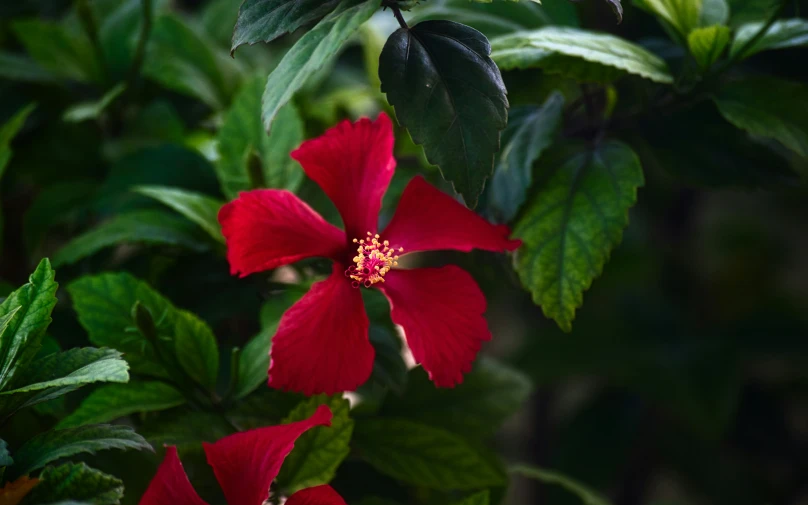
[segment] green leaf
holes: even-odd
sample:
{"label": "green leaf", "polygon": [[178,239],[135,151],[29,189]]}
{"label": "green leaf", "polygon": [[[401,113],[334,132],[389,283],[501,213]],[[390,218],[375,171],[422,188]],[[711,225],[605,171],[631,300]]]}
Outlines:
{"label": "green leaf", "polygon": [[726,25],[728,21],[730,12],[727,0],[702,0],[702,3],[699,18],[699,27],[706,27],[714,25]]}
{"label": "green leaf", "polygon": [[[763,36],[753,43],[749,48],[743,49],[757,34],[764,26],[766,22],[757,22],[745,24],[738,28],[730,50],[731,56],[738,59],[747,58],[759,52],[768,50],[804,46],[808,46],[808,20],[796,18],[777,21],[770,26]],[[738,54],[743,50],[743,54]]]}
{"label": "green leaf", "polygon": [[215,336],[209,326],[194,314],[186,311],[179,311],[176,322],[174,342],[177,359],[184,370],[193,380],[211,390],[215,388],[218,376],[219,360],[219,353]]}
{"label": "green leaf", "polygon": [[357,421],[353,439],[359,455],[380,472],[406,483],[422,487],[450,490],[462,490],[504,485],[507,478],[488,457],[475,450],[468,442],[451,432],[407,420],[378,418]]}
{"label": "green leaf", "polygon": [[724,118],[737,127],[757,136],[775,139],[804,158],[808,156],[808,86],[802,83],[786,81],[768,77],[753,77],[732,82],[721,88],[714,100]]}
{"label": "green leaf", "polygon": [[0,176],[1,178],[12,155],[12,151],[10,147],[10,143],[22,127],[30,113],[36,108],[36,104],[32,103],[22,108],[17,112],[4,124],[0,128]]}
{"label": "green leaf", "polygon": [[240,7],[238,18],[233,34],[231,49],[231,56],[239,46],[246,43],[251,45],[260,42],[269,42],[286,33],[291,33],[300,27],[324,16],[336,8],[340,0],[245,0]]}
{"label": "green leaf", "polygon": [[284,424],[303,420],[313,415],[319,405],[327,404],[334,415],[330,427],[322,426],[313,428],[298,438],[292,451],[285,460],[278,477],[279,487],[289,495],[301,489],[329,483],[334,476],[338,467],[350,452],[349,445],[355,422],[349,417],[350,403],[340,396],[329,397],[324,395],[317,395],[303,402],[296,407],[283,422]]}
{"label": "green leaf", "polygon": [[139,429],[140,433],[155,447],[166,445],[190,446],[198,450],[202,442],[212,443],[233,433],[233,426],[219,413],[200,411],[169,411],[151,415],[146,418],[143,425]]}
{"label": "green leaf", "polygon": [[651,12],[668,23],[680,34],[686,39],[691,30],[699,26],[700,16],[702,8],[702,0],[634,0],[639,6]]}
{"label": "green leaf", "polygon": [[380,0],[342,0],[339,5],[313,28],[303,35],[285,55],[276,68],[270,73],[266,83],[262,104],[262,119],[265,131],[270,132],[273,123],[280,114],[281,109],[304,84],[308,79],[332,60],[343,45],[358,29],[361,24],[370,18],[380,5]]}
{"label": "green leaf", "polygon": [[55,274],[48,259],[43,259],[29,278],[29,282],[10,294],[0,305],[0,318],[4,318],[14,311],[14,316],[5,321],[5,327],[0,336],[0,391],[4,390],[14,378],[16,374],[30,362],[38,352],[42,338],[51,321],[51,313],[57,301],[55,295],[58,285],[55,281]]}
{"label": "green leaf", "polygon": [[58,424],[58,428],[67,428],[112,421],[134,413],[159,411],[185,404],[185,399],[181,393],[172,387],[162,382],[156,381],[135,381],[127,384],[101,386],[91,393],[72,414],[65,418]]}
{"label": "green leaf", "polygon": [[425,21],[408,29],[400,28],[390,36],[382,52],[379,67],[382,89],[395,109],[399,122],[407,128],[414,142],[423,146],[428,162],[438,165],[444,178],[452,183],[456,191],[462,195],[469,206],[476,207],[486,181],[492,175],[494,154],[499,150],[500,131],[507,125],[507,93],[498,68],[489,57],[492,48],[484,35],[472,28],[450,21]]}
{"label": "green leaf", "polygon": [[735,27],[747,23],[767,20],[776,13],[782,3],[782,0],[728,0],[731,13],[730,23]]}
{"label": "green leaf", "polygon": [[59,502],[65,500],[90,503],[96,505],[117,505],[123,496],[123,482],[116,478],[89,467],[84,463],[69,463],[54,467],[47,467],[39,476],[41,481],[22,502],[23,505],[28,505]]}
{"label": "green leaf", "polygon": [[13,468],[14,476],[26,475],[56,460],[82,453],[88,453],[93,454],[101,450],[116,449],[125,450],[129,449],[144,450],[153,450],[147,441],[127,426],[92,425],[59,430],[52,430],[41,433],[28,440],[15,454],[16,462]]}
{"label": "green leaf", "polygon": [[141,210],[121,214],[74,238],[60,249],[55,255],[53,261],[56,266],[70,264],[92,255],[105,248],[125,243],[141,243],[151,245],[177,246],[198,252],[208,249],[208,240],[201,236],[197,227],[183,218],[162,211],[150,210]]}
{"label": "green leaf", "polygon": [[473,494],[459,501],[453,503],[453,505],[490,505],[490,490],[485,490]]}
{"label": "green leaf", "polygon": [[536,467],[521,465],[517,465],[510,468],[510,472],[519,475],[551,484],[556,484],[579,497],[584,505],[610,505],[609,501],[598,493],[581,483],[564,475],[554,471]]}
{"label": "green leaf", "polygon": [[34,19],[16,21],[12,23],[12,29],[31,57],[41,66],[54,74],[64,78],[80,81],[89,81],[100,82],[102,78],[102,69],[93,51],[91,42],[83,32],[69,30],[65,24]]}
{"label": "green leaf", "polygon": [[25,213],[23,221],[24,238],[29,254],[36,250],[47,235],[48,230],[53,226],[59,223],[69,222],[73,219],[91,203],[92,197],[98,186],[95,181],[78,179],[70,182],[52,184],[41,189]]}
{"label": "green leaf", "polygon": [[125,84],[120,83],[108,91],[97,101],[83,102],[75,104],[67,108],[63,114],[62,119],[67,122],[79,122],[92,119],[98,119],[106,108],[119,96],[125,91]]}
{"label": "green leaf", "polygon": [[11,53],[0,51],[0,77],[13,81],[52,84],[58,80],[55,75],[44,69],[30,58]]}
{"label": "green leaf", "polygon": [[4,440],[0,439],[0,467],[4,467],[11,466],[14,462],[9,453],[8,448],[8,444]]}
{"label": "green leaf", "polygon": [[496,162],[496,168],[489,187],[487,205],[502,222],[507,222],[514,218],[525,199],[528,190],[532,184],[532,167],[543,151],[550,146],[560,125],[565,101],[561,92],[553,92],[542,106],[531,106],[511,109],[509,123],[503,134],[502,142],[503,146]]}
{"label": "green leaf", "polygon": [[159,186],[138,186],[134,191],[154,199],[173,209],[201,227],[213,238],[219,242],[224,242],[217,216],[223,202],[199,193],[182,189]]}
{"label": "green leaf", "polygon": [[224,109],[234,90],[234,83],[229,79],[234,71],[232,60],[217,57],[217,49],[214,44],[201,34],[195,31],[180,19],[172,16],[162,16],[156,20],[150,38],[148,53],[144,63],[143,72],[148,78],[170,89],[199,99],[214,110]]}
{"label": "green leaf", "polygon": [[699,66],[703,69],[707,69],[720,58],[729,42],[730,36],[730,29],[725,26],[715,25],[702,28],[697,28],[691,31],[687,38],[690,51]]}
{"label": "green leaf", "polygon": [[490,436],[506,420],[522,408],[531,391],[531,384],[528,378],[518,371],[488,358],[481,358],[476,362],[472,371],[465,376],[462,383],[451,389],[436,389],[421,367],[410,370],[407,391],[400,397],[388,396],[381,410],[381,415],[409,419],[471,437],[481,437]]}
{"label": "green leaf", "polygon": [[380,385],[391,390],[397,394],[403,394],[408,380],[408,368],[402,357],[400,338],[384,327],[375,324],[370,326],[369,339],[374,348],[375,354],[371,376],[369,382]]}
{"label": "green leaf", "polygon": [[256,77],[246,81],[235,97],[217,134],[219,158],[214,166],[223,192],[228,199],[236,198],[239,192],[261,187],[277,188],[295,191],[303,180],[303,170],[288,154],[304,140],[303,123],[293,103],[288,103],[278,110],[276,120],[279,126],[268,135],[264,129],[261,117],[261,98],[264,91],[265,79]]}
{"label": "green leaf", "polygon": [[575,309],[582,304],[583,294],[595,277],[600,275],[612,249],[621,241],[623,229],[628,224],[628,210],[636,201],[637,188],[644,184],[642,169],[638,158],[628,146],[611,140],[591,149],[576,144],[557,149],[539,160],[538,169],[544,181],[533,196],[530,204],[515,226],[514,234],[523,239],[523,246],[516,252],[515,267],[524,286],[532,292],[534,302],[541,305],[545,316],[555,319],[563,331],[570,331]]}
{"label": "green leaf", "polygon": [[548,73],[558,73],[585,81],[608,82],[627,73],[665,84],[673,83],[673,79],[665,61],[640,46],[621,38],[610,35],[572,28],[548,27],[537,30],[517,33],[492,39],[492,59],[504,70],[516,68],[541,68]]}

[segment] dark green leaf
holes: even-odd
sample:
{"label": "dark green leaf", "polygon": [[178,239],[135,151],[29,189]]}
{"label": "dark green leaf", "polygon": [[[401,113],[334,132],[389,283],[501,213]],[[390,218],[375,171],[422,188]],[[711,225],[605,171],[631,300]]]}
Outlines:
{"label": "dark green leaf", "polygon": [[729,83],[722,88],[715,98],[715,102],[724,118],[737,127],[757,136],[775,139],[804,158],[808,156],[808,86],[803,83],[786,81],[768,77],[753,77]]}
{"label": "dark green leaf", "polygon": [[56,76],[44,69],[34,61],[26,57],[6,52],[0,51],[0,77],[14,81],[23,82],[45,83],[50,84],[57,80]]}
{"label": "dark green leaf", "polygon": [[170,207],[198,225],[206,231],[211,237],[220,242],[224,242],[217,216],[223,202],[201,194],[183,189],[158,186],[139,186],[133,190],[139,193],[148,196]]}
{"label": "dark green leaf", "polygon": [[664,60],[636,44],[615,36],[572,28],[548,27],[542,29],[505,35],[492,40],[492,58],[502,69],[525,68],[541,68],[548,73],[558,73],[585,81],[608,82],[627,73],[640,76],[658,83],[672,83],[673,79]]}
{"label": "dark green leaf", "polygon": [[47,467],[38,477],[42,480],[23,501],[22,505],[29,505],[47,503],[53,503],[65,500],[72,500],[100,505],[117,505],[123,496],[123,482],[116,478],[89,467],[84,463],[69,463],[55,467]]}
{"label": "dark green leaf", "polygon": [[185,219],[165,212],[152,210],[142,210],[118,215],[90,230],[74,238],[60,249],[54,257],[54,265],[72,264],[105,248],[124,243],[140,243],[152,245],[180,246],[197,252],[206,250],[209,242],[200,233],[197,227]]}
{"label": "dark green leaf", "polygon": [[[288,103],[279,109],[277,116],[278,126],[269,136],[264,129],[261,117],[261,99],[266,80],[262,78],[253,78],[246,81],[235,97],[231,106],[217,135],[219,157],[215,166],[223,192],[228,199],[235,199],[239,192],[261,187],[285,189],[295,191],[303,180],[303,170],[288,154],[301,143],[304,137],[303,124],[293,103]],[[250,171],[251,160],[256,157],[260,168],[257,179]]]}
{"label": "dark green leaf", "polygon": [[379,69],[382,87],[401,124],[407,127],[414,142],[422,146],[429,162],[438,165],[444,178],[452,183],[456,191],[462,195],[469,206],[475,207],[482,192],[486,180],[492,175],[494,154],[499,150],[500,131],[507,125],[507,93],[498,68],[489,57],[491,49],[485,36],[472,28],[450,21],[426,21],[407,29],[401,28],[392,34],[382,50]]}
{"label": "dark green leaf", "polygon": [[97,425],[90,425],[81,427],[46,431],[29,440],[15,452],[15,465],[13,469],[15,475],[26,475],[56,460],[81,453],[88,453],[93,454],[101,450],[116,449],[125,450],[129,449],[144,450],[153,450],[143,437],[134,432],[132,428],[125,426]]}
{"label": "dark green leaf", "polygon": [[268,77],[262,101],[262,119],[265,131],[270,132],[273,123],[279,115],[282,108],[312,75],[329,63],[348,39],[354,34],[361,24],[370,18],[380,5],[380,0],[342,0],[335,9],[298,40]]}
{"label": "dark green leaf", "polygon": [[738,28],[730,50],[731,55],[736,58],[746,58],[756,53],[767,50],[788,48],[808,45],[808,20],[795,18],[777,21],[769,27],[765,34],[749,47],[743,50],[743,54],[738,54],[756,35],[764,26],[766,22],[757,22],[745,24]]}
{"label": "dark green leaf", "polygon": [[375,350],[375,357],[370,381],[401,395],[406,387],[408,379],[408,368],[402,357],[401,344],[399,337],[386,328],[378,325],[372,325],[369,332],[369,339]]}
{"label": "dark green leaf", "polygon": [[453,489],[462,490],[504,485],[507,479],[495,464],[460,437],[447,431],[407,420],[377,418],[357,421],[353,439],[359,455],[382,473],[409,484],[424,487],[449,490]]}
{"label": "dark green leaf", "polygon": [[340,0],[245,0],[240,7],[238,18],[233,34],[231,49],[231,56],[239,46],[246,43],[251,45],[260,42],[269,42],[284,34],[289,33],[306,24],[321,18],[336,8]]}
{"label": "dark green leaf", "polygon": [[10,384],[16,374],[30,362],[38,352],[45,331],[51,321],[51,313],[57,301],[55,295],[58,285],[55,281],[55,274],[48,259],[43,259],[29,278],[29,282],[10,294],[0,305],[0,318],[14,312],[1,334],[0,345],[0,392]]}
{"label": "dark green leaf", "polygon": [[78,103],[71,106],[65,110],[62,117],[65,122],[79,122],[92,119],[98,119],[107,107],[119,96],[125,91],[125,85],[121,83],[117,85],[108,91],[99,99],[95,101]]}
{"label": "dark green leaf", "polygon": [[158,447],[164,445],[188,445],[198,449],[202,442],[212,443],[233,433],[233,427],[219,413],[200,411],[169,411],[149,416],[139,431],[153,446]]}
{"label": "dark green leaf", "polygon": [[702,69],[707,69],[716,61],[720,58],[729,42],[730,34],[730,30],[727,26],[714,25],[707,27],[694,29],[690,33],[687,38],[690,51],[696,61]]}
{"label": "dark green leaf", "polygon": [[742,24],[766,20],[776,13],[783,0],[728,0],[731,16],[731,22],[732,26],[737,27]]}
{"label": "dark green leaf", "polygon": [[219,360],[219,354],[216,339],[212,331],[206,323],[192,313],[185,311],[178,311],[175,326],[174,342],[177,359],[184,370],[193,380],[211,390],[215,388],[218,376]]}
{"label": "dark green leaf", "polygon": [[35,19],[14,21],[12,28],[17,37],[25,47],[31,57],[44,68],[58,76],[79,81],[90,81],[101,82],[102,70],[92,48],[91,42],[84,33],[71,31],[63,24]]}
{"label": "dark green leaf", "polygon": [[472,371],[465,376],[462,383],[451,389],[436,389],[422,368],[410,370],[407,391],[400,397],[388,396],[381,410],[381,415],[410,419],[474,438],[489,436],[507,419],[518,411],[527,399],[531,390],[531,384],[527,377],[515,370],[488,358],[477,359]]}
{"label": "dark green leaf", "polygon": [[490,490],[485,490],[473,494],[467,497],[462,500],[455,502],[454,505],[490,505]]}
{"label": "dark green leaf", "polygon": [[643,174],[638,158],[630,148],[618,142],[610,141],[590,149],[580,145],[567,146],[541,158],[537,167],[543,180],[526,211],[515,226],[514,234],[523,239],[523,246],[516,252],[515,267],[524,286],[532,292],[534,302],[541,305],[545,315],[554,319],[564,331],[570,331],[576,308],[581,305],[584,292],[601,272],[612,250],[621,241],[623,229],[628,224],[628,209],[636,202],[637,188],[643,185]]}
{"label": "dark green leaf", "polygon": [[703,0],[635,0],[636,4],[654,14],[661,19],[670,24],[683,38],[687,37],[691,30],[699,26],[700,17]]}
{"label": "dark green leaf", "polygon": [[545,483],[556,484],[579,497],[584,505],[610,505],[609,501],[598,493],[577,481],[557,472],[536,467],[532,467],[521,465],[511,467],[510,472],[519,475],[538,480]]}
{"label": "dark green leaf", "polygon": [[2,177],[6,167],[11,158],[12,154],[10,146],[11,141],[17,134],[24,124],[27,118],[36,107],[36,104],[29,104],[18,111],[4,124],[0,128],[0,177]]}
{"label": "dark green leaf", "polygon": [[29,252],[35,250],[47,235],[48,230],[55,225],[75,218],[79,212],[87,207],[97,187],[97,183],[89,180],[78,180],[71,182],[53,184],[42,189],[24,214],[23,228],[26,245]]}
{"label": "dark green leaf", "polygon": [[267,387],[261,387],[236,403],[227,413],[228,418],[242,429],[250,429],[270,425],[278,424],[298,406],[308,399],[302,394],[287,392],[271,389]]}
{"label": "dark green leaf", "polygon": [[514,217],[525,200],[526,194],[532,183],[532,170],[533,164],[545,149],[550,146],[561,123],[563,109],[565,101],[562,93],[554,92],[542,106],[525,107],[514,109],[510,112],[509,124],[503,133],[503,147],[497,159],[495,171],[489,187],[487,204],[493,213],[503,222],[508,222]]}
{"label": "dark green leaf", "polygon": [[306,400],[295,408],[284,421],[284,424],[303,420],[313,415],[318,406],[324,404],[328,405],[333,414],[330,427],[322,426],[313,428],[299,437],[295,443],[295,447],[285,460],[277,479],[280,487],[289,495],[301,489],[328,483],[334,476],[339,465],[349,454],[349,445],[355,422],[349,416],[350,406],[348,401],[340,396],[328,397],[324,395],[319,395]]}
{"label": "dark green leaf", "polygon": [[156,381],[147,382],[135,381],[127,384],[102,386],[91,393],[74,412],[59,423],[58,428],[67,428],[112,421],[137,412],[150,412],[163,410],[185,404],[185,399],[181,393],[172,387],[164,383]]}

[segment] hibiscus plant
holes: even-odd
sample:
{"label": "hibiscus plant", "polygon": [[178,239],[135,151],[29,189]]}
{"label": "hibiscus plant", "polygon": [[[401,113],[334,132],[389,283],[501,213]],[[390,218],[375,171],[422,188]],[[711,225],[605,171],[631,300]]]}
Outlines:
{"label": "hibiscus plant", "polygon": [[17,0],[0,5],[0,505],[507,505],[521,503],[644,505],[806,503],[807,310],[805,217],[808,213],[808,21],[802,0]]}

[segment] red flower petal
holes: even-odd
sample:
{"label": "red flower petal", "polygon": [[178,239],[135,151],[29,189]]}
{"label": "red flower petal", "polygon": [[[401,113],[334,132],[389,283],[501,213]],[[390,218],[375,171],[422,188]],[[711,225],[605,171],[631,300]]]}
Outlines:
{"label": "red flower petal", "polygon": [[207,461],[212,467],[229,505],[261,505],[268,497],[270,486],[277,475],[285,458],[291,451],[297,438],[310,428],[323,425],[330,426],[332,414],[327,406],[321,405],[311,417],[305,420],[288,424],[255,429],[230,435],[213,444],[203,443],[207,457]]}
{"label": "red flower petal", "polygon": [[469,252],[473,249],[497,251],[514,250],[521,245],[521,240],[509,240],[510,231],[507,226],[495,226],[427,182],[418,175],[405,188],[393,218],[382,234],[384,239],[389,241],[392,246],[404,248],[404,254],[416,251],[451,249]]}
{"label": "red flower petal", "polygon": [[227,257],[233,274],[240,273],[242,277],[255,272],[271,269],[309,257],[318,256],[340,259],[344,256],[347,242],[344,233],[336,227],[328,223],[317,213],[291,192],[284,190],[256,190],[241,193],[237,199],[223,206],[218,215],[227,244]]}
{"label": "red flower petal", "polygon": [[359,289],[351,287],[350,279],[344,276],[343,267],[334,264],[332,275],[326,280],[319,282],[281,317],[277,333],[273,336],[270,354],[269,385],[275,388],[301,392],[307,395],[322,393],[330,394],[355,389],[367,380],[372,370],[375,352],[368,338],[368,321]]}
{"label": "red flower petal", "polygon": [[382,112],[375,122],[365,118],[353,123],[345,121],[328,130],[320,137],[306,141],[296,150],[291,153],[292,158],[300,162],[307,175],[319,185],[334,203],[342,216],[348,238],[364,238],[368,231],[375,233],[382,199],[395,169],[393,154],[394,139],[391,120]]}
{"label": "red flower petal", "polygon": [[330,485],[322,485],[301,490],[291,495],[286,501],[286,505],[347,505],[344,500]]}
{"label": "red flower petal", "polygon": [[167,449],[165,457],[139,503],[141,505],[206,505],[205,501],[200,498],[192,486],[183,468],[177,453],[176,447],[170,445]]}
{"label": "red flower petal", "polygon": [[486,320],[482,316],[486,308],[486,300],[473,278],[466,272],[458,267],[451,265],[439,268],[427,268],[407,270],[391,270],[385,277],[385,282],[379,286],[390,302],[392,320],[403,327],[407,342],[417,363],[421,363],[437,387],[451,387],[462,382],[464,373],[469,371],[483,341],[490,340],[491,336]]}

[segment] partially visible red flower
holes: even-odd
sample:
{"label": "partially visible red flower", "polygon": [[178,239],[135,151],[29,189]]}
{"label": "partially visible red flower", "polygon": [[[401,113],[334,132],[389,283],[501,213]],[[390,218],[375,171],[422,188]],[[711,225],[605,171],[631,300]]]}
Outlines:
{"label": "partially visible red flower", "polygon": [[312,286],[311,290],[283,315],[272,342],[269,386],[311,394],[354,390],[370,377],[375,353],[368,339],[368,323],[359,287],[380,289],[390,301],[392,321],[402,326],[413,355],[437,386],[450,387],[463,381],[463,373],[468,372],[483,342],[491,338],[485,319],[486,299],[470,275],[456,266],[405,270],[395,269],[399,255],[421,251],[450,249],[468,252],[473,248],[494,251],[515,250],[522,242],[509,239],[509,228],[493,225],[417,176],[405,188],[394,216],[384,231],[378,234],[377,223],[383,197],[394,172],[392,123],[386,114],[381,114],[375,122],[364,118],[355,123],[344,121],[318,138],[307,141],[291,154],[330,198],[342,216],[345,232],[330,224],[294,194],[283,190],[256,190],[243,193],[222,208],[218,216],[228,247],[227,254],[232,273],[244,276],[311,257],[326,257],[334,261],[331,277]]}
{"label": "partially visible red flower", "polygon": [[[268,499],[271,484],[278,474],[285,458],[291,451],[297,438],[310,428],[317,426],[331,426],[332,413],[328,406],[322,405],[310,418],[298,422],[255,429],[230,435],[212,444],[203,444],[208,460],[223,491],[228,505],[260,505]],[[170,446],[167,450],[165,458],[138,505],[207,505],[194,490],[179,460],[176,447]],[[297,491],[288,498],[286,505],[345,505],[344,500],[328,484]]]}

